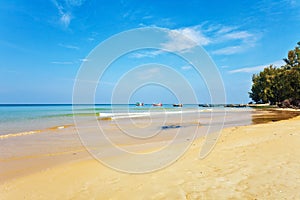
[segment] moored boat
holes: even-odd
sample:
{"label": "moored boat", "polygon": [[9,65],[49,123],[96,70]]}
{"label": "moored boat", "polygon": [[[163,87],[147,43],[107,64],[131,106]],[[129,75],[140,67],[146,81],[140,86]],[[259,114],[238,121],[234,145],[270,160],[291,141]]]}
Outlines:
{"label": "moored boat", "polygon": [[136,102],[136,104],[134,105],[139,106],[144,106],[144,103],[142,102]]}
{"label": "moored boat", "polygon": [[226,104],[225,107],[231,107],[238,108],[243,107],[247,107],[247,105],[245,104]]}
{"label": "moored boat", "polygon": [[198,104],[199,107],[210,107],[210,105],[208,104]]}
{"label": "moored boat", "polygon": [[164,104],[160,103],[154,103],[151,105],[156,106],[162,106]]}
{"label": "moored boat", "polygon": [[183,107],[183,104],[173,104],[173,107]]}

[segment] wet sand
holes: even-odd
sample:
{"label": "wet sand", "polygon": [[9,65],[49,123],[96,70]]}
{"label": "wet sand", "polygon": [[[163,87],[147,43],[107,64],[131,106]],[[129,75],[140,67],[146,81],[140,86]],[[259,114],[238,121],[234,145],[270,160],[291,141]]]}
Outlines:
{"label": "wet sand", "polygon": [[[278,115],[272,111],[266,115],[265,111],[256,111],[251,123],[261,123],[251,125],[225,128],[214,149],[205,159],[199,159],[199,153],[204,141],[203,137],[199,136],[184,155],[171,165],[155,172],[143,174],[131,174],[119,172],[105,166],[90,156],[81,145],[77,137],[72,134],[73,127],[69,127],[61,132],[50,132],[46,134],[40,134],[39,142],[43,143],[44,139],[51,138],[58,148],[46,146],[38,154],[34,148],[30,151],[24,151],[22,155],[15,156],[21,149],[20,144],[34,145],[29,143],[34,135],[26,136],[28,140],[24,144],[24,139],[14,138],[14,146],[10,146],[13,141],[1,140],[1,166],[0,199],[120,199],[126,197],[133,199],[224,199],[232,198],[237,199],[300,199],[300,162],[296,159],[300,157],[300,117],[278,121]],[[152,148],[159,148],[159,142],[155,141],[152,146],[135,146],[136,149],[142,152]],[[279,113],[282,118],[295,115],[290,112],[284,115]],[[118,162],[126,162],[126,158],[118,157]],[[13,170],[14,166],[22,164],[22,166]],[[130,163],[137,166],[142,163]],[[170,135],[175,129],[170,129]]]}

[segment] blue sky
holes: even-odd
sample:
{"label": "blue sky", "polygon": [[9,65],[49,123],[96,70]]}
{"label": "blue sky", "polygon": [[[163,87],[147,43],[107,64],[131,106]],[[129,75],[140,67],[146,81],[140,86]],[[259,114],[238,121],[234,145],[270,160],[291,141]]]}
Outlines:
{"label": "blue sky", "polygon": [[[281,59],[285,57],[288,50],[293,49],[299,39],[300,22],[300,1],[296,0],[230,1],[138,1],[116,1],[76,0],[12,0],[8,1],[0,0],[0,6],[0,103],[71,103],[74,81],[81,65],[87,61],[86,57],[98,44],[115,34],[131,29],[146,27],[158,27],[165,28],[172,33],[180,33],[193,40],[204,48],[211,57],[217,66],[223,79],[228,103],[246,103],[250,100],[247,95],[251,87],[251,77],[253,73],[257,73],[265,66],[270,64],[281,65]],[[99,86],[95,96],[97,103],[110,103],[112,91],[122,74],[136,65],[149,62],[160,62],[177,68],[190,82],[195,91],[200,102],[210,102],[209,95],[200,78],[194,72],[192,67],[182,61],[166,57],[152,51],[134,53],[130,56],[120,59],[103,77],[102,82]],[[141,89],[135,92],[130,101],[134,102],[138,100],[150,103],[157,101],[171,103],[176,100],[170,91],[166,92],[154,84]],[[152,68],[146,73],[159,73]],[[176,48],[181,48],[182,43],[177,44]]]}

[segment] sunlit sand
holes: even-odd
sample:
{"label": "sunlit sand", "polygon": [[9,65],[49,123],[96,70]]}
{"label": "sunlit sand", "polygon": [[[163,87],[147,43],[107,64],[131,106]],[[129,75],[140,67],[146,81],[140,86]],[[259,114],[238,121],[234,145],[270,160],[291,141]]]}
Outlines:
{"label": "sunlit sand", "polygon": [[[13,158],[7,156],[1,159],[1,165],[8,174],[1,173],[0,199],[120,199],[127,197],[134,199],[226,199],[230,198],[237,199],[299,199],[300,181],[300,164],[298,160],[300,153],[299,147],[300,141],[300,116],[292,119],[266,123],[225,128],[215,147],[208,156],[203,159],[199,159],[199,153],[204,141],[203,137],[198,137],[183,156],[170,165],[157,171],[149,173],[133,174],[124,173],[111,169],[90,156],[80,144],[78,138],[69,133],[68,137],[74,137],[68,145],[57,144],[57,152],[46,148],[39,154],[32,154],[33,150],[29,150],[31,154]],[[164,140],[154,141],[147,145],[122,144],[130,150],[142,153],[150,153],[160,148]],[[119,163],[126,162],[127,158],[112,155],[112,159],[117,159]],[[9,169],[9,163],[23,166],[14,171]],[[132,161],[132,165],[140,166],[143,164]],[[2,152],[8,147],[7,145],[2,146]],[[68,129],[59,131],[72,130],[69,126]],[[34,162],[34,166],[27,162]],[[47,133],[51,135],[60,133]],[[34,159],[35,155],[40,158]]]}

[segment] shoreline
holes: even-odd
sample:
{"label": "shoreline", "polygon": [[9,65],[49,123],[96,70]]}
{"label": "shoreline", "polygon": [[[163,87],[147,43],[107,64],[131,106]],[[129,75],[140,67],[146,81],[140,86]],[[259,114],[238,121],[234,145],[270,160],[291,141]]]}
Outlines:
{"label": "shoreline", "polygon": [[210,154],[204,159],[198,160],[199,151],[203,142],[203,137],[196,139],[188,151],[177,161],[168,167],[153,173],[136,175],[117,172],[108,168],[91,158],[84,158],[70,162],[59,164],[52,167],[22,176],[0,183],[0,199],[16,199],[26,197],[30,199],[43,199],[56,198],[71,199],[94,198],[108,198],[117,199],[129,195],[136,199],[145,198],[149,199],[166,198],[185,198],[189,199],[202,198],[272,198],[279,199],[283,197],[291,199],[300,197],[296,191],[300,191],[300,162],[295,158],[300,157],[299,145],[300,141],[300,116],[288,119],[274,122],[227,128],[223,129],[217,144]]}
{"label": "shoreline", "polygon": [[[67,124],[63,124],[52,126],[46,127],[42,129],[33,129],[25,131],[17,132],[12,132],[4,134],[0,134],[0,140],[6,139],[6,138],[22,136],[37,134],[43,133],[49,131],[56,131],[60,129],[64,129],[68,128],[73,127],[76,125],[71,123],[65,123]],[[261,104],[263,105],[253,106],[249,106],[249,108],[251,108],[254,113],[258,113],[259,111],[278,112],[294,112],[299,114],[292,114],[291,116],[287,116],[277,119],[279,120],[283,120],[291,118],[300,115],[300,109],[286,108],[270,107],[266,107],[265,104]],[[102,115],[100,112],[96,114],[96,116],[99,116],[97,120],[110,121],[121,119],[124,118],[139,118],[146,117],[150,116],[150,115],[149,111],[144,114],[138,113],[131,113],[131,115],[126,114],[128,113],[114,115],[110,113],[102,113]],[[243,112],[242,108],[236,108],[239,110],[228,110],[225,112]],[[199,112],[215,112],[211,109],[207,109]],[[253,122],[253,124],[266,123],[265,121],[261,122],[257,121],[258,122]],[[185,111],[186,113],[191,112],[196,112],[194,111]],[[262,114],[267,116],[267,113],[262,113]],[[175,110],[173,114],[177,114]],[[94,114],[90,114],[93,116],[95,115],[95,112]],[[60,105],[66,105],[64,104],[57,104]],[[230,109],[235,109],[234,107]],[[229,109],[231,108],[226,108]]]}
{"label": "shoreline", "polygon": [[[85,159],[91,156],[87,149],[83,146],[81,141],[76,132],[75,126],[70,124],[55,126],[41,130],[17,133],[14,134],[0,135],[0,154],[0,164],[0,184],[11,179],[22,177],[45,169],[66,163],[76,161],[81,159]],[[5,146],[5,144],[21,140],[21,139],[26,141],[31,140],[36,140],[38,135],[38,141],[47,140],[49,139],[55,141],[61,137],[69,139],[60,144],[60,148],[54,150],[48,149],[46,151],[38,152],[34,150],[23,155],[23,152],[20,156],[17,149],[15,153],[11,152],[12,157],[2,156],[7,150],[12,151]],[[294,117],[300,115],[288,110],[264,109],[254,109],[252,116],[251,125],[260,124],[265,124],[271,122],[289,119]],[[28,169],[18,168],[11,170],[14,166],[23,166],[22,161],[29,163],[28,159],[33,164],[28,164]],[[234,113],[239,112],[246,112],[241,109],[234,110],[229,111]],[[130,146],[134,145],[133,143],[123,144],[121,142],[120,146]],[[235,127],[233,124],[223,127],[223,129],[227,129],[229,127]],[[199,123],[199,126],[206,126],[206,124]],[[35,146],[35,142],[31,142],[31,145]],[[54,148],[58,147],[55,143]],[[160,142],[160,140],[152,142]],[[50,161],[46,161],[48,157]],[[8,162],[8,166],[4,165]],[[203,135],[198,137],[203,138]],[[293,113],[291,115],[286,113]],[[17,146],[23,145],[21,143]],[[5,170],[9,168],[9,171]],[[70,142],[71,138],[72,145]]]}

